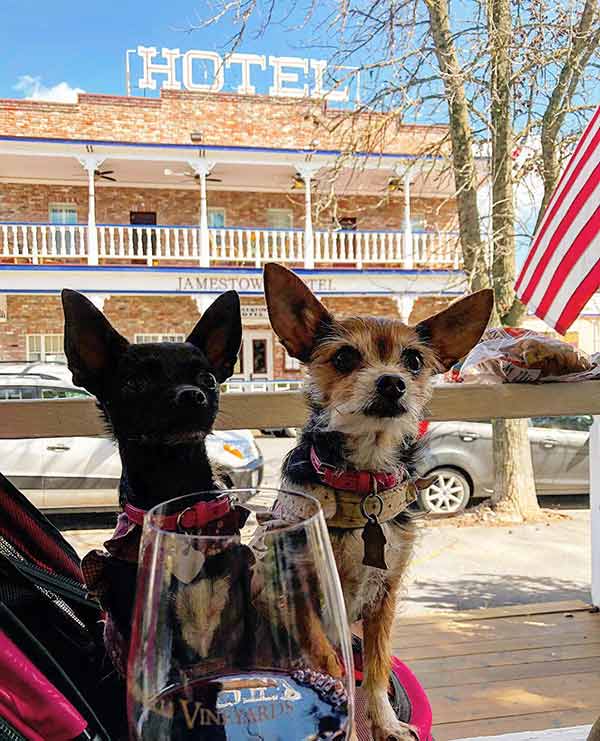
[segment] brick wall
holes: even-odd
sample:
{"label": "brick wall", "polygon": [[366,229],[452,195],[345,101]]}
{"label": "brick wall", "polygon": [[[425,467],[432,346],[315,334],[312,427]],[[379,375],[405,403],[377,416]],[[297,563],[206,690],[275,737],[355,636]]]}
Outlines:
{"label": "brick wall", "polygon": [[363,315],[381,317],[400,318],[400,316],[396,302],[393,298],[384,296],[370,297],[342,297],[334,296],[332,297],[323,297],[322,302],[326,307],[335,317],[344,318]]}
{"label": "brick wall", "polygon": [[[168,189],[112,187],[98,186],[96,197],[96,223],[117,224],[129,224],[131,211],[155,211],[158,224],[175,225],[191,225],[199,222],[199,196],[196,191]],[[20,221],[47,222],[49,217],[49,207],[57,203],[76,206],[78,222],[87,223],[88,203],[87,187],[1,183],[0,188],[0,221]],[[229,192],[209,189],[207,199],[209,207],[224,208],[226,226],[268,227],[267,209],[290,209],[293,213],[293,225],[303,229],[304,221],[304,193]],[[376,230],[403,229],[403,204],[400,198],[390,198],[386,203],[375,197],[357,197],[351,198],[339,198],[337,210],[338,217],[356,217],[358,229]],[[426,228],[455,229],[455,202],[441,199],[415,199],[411,203],[412,219],[421,219]],[[315,226],[329,226],[332,220],[331,211],[315,216]]]}
{"label": "brick wall", "polygon": [[262,96],[243,96],[227,93],[215,94],[163,91],[159,98],[131,98],[103,95],[81,94],[77,103],[71,104],[18,100],[0,100],[0,134],[8,135],[131,141],[140,142],[190,144],[190,133],[202,131],[204,144],[262,146],[293,148],[348,149],[352,147],[372,151],[419,153],[445,137],[446,128],[441,126],[404,125],[399,127],[394,120],[382,125],[387,119],[381,114],[374,112],[364,114],[352,121],[347,120],[347,115],[312,101]]}
{"label": "brick wall", "polygon": [[26,334],[63,334],[63,312],[59,296],[7,295],[7,322],[0,324],[0,360],[26,360]]}
{"label": "brick wall", "polygon": [[152,296],[148,297],[132,296],[111,296],[104,303],[103,312],[114,327],[129,340],[133,342],[135,334],[170,334],[174,333],[188,335],[191,331],[200,317],[196,304],[190,296]]}
{"label": "brick wall", "polygon": [[[189,334],[200,316],[196,303],[190,296],[120,296],[110,296],[105,300],[103,311],[113,326],[130,341],[134,340],[136,334]],[[26,334],[62,334],[64,326],[62,307],[58,296],[8,295],[7,300],[8,322],[0,324],[0,360],[16,360],[21,361],[26,359]],[[322,301],[336,316],[343,317],[358,314],[398,317],[398,311],[395,301],[388,297],[328,297]],[[273,377],[280,379],[301,377],[299,371],[285,368],[285,350],[273,334]],[[271,331],[268,321],[244,324],[245,331],[260,330]],[[242,297],[242,305],[264,305],[264,300],[259,297]]]}
{"label": "brick wall", "polygon": [[445,309],[456,297],[430,296],[421,296],[416,298],[409,319],[409,324],[413,325]]}

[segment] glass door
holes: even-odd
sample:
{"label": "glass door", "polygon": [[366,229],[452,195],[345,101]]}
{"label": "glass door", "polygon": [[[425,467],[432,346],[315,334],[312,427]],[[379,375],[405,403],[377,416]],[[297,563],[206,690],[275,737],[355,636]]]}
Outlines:
{"label": "glass door", "polygon": [[273,361],[272,336],[269,331],[249,331],[245,330],[239,358],[235,369],[233,383],[237,380],[243,380],[247,382],[253,382],[254,390],[261,390],[262,384],[267,391],[267,381],[272,380],[272,367]]}

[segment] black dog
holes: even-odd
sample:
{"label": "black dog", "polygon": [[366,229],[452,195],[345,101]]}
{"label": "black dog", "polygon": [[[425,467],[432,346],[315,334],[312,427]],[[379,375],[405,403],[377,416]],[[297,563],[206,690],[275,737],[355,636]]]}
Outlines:
{"label": "black dog", "polygon": [[[97,597],[108,614],[105,640],[113,663],[123,672],[126,663],[135,586],[141,518],[146,510],[168,500],[191,493],[218,489],[219,483],[207,456],[204,437],[211,431],[218,410],[219,385],[232,374],[241,343],[241,321],[239,297],[233,290],[223,294],[206,311],[184,343],[130,344],[84,296],[72,290],[63,290],[62,297],[65,319],[65,351],[74,382],[95,395],[108,425],[118,445],[122,463],[120,498],[124,510],[112,539],[104,543],[108,552],[94,551],[83,559],[83,569],[88,589]],[[235,532],[240,523],[234,511],[227,521],[228,532]]]}

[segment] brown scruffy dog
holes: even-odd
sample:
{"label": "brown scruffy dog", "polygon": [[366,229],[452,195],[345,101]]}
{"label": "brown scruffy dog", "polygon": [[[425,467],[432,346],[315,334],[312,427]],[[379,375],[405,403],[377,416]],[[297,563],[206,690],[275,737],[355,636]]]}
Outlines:
{"label": "brown scruffy dog", "polygon": [[[265,269],[265,291],[271,324],[290,355],[306,364],[310,418],[297,445],[283,464],[283,488],[306,491],[320,500],[327,520],[350,623],[363,619],[365,687],[374,740],[401,741],[416,738],[412,730],[396,718],[388,697],[391,644],[390,636],[396,610],[397,595],[411,555],[416,530],[406,509],[415,496],[415,464],[419,448],[418,426],[431,393],[431,377],[449,368],[478,342],[489,320],[493,304],[492,291],[484,290],[464,298],[412,328],[395,319],[363,317],[336,320],[298,277],[278,264],[268,264]],[[299,514],[296,496],[282,494],[276,508],[283,519]],[[314,645],[326,652],[324,637],[314,636]],[[334,657],[323,657],[322,662],[330,671]]]}

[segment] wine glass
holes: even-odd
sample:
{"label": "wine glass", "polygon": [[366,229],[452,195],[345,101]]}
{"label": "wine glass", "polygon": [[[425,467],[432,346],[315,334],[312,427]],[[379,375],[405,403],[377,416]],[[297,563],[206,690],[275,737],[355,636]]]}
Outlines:
{"label": "wine glass", "polygon": [[[147,512],[141,540],[137,590],[128,668],[128,715],[131,740],[184,739],[191,741],[283,741],[351,738],[352,732],[354,676],[351,641],[341,588],[325,523],[318,501],[308,495],[294,494],[294,523],[279,521],[269,514],[272,503],[285,492],[260,488],[194,494],[166,502]],[[227,523],[221,519],[199,533],[180,526],[199,502],[226,498],[239,520],[239,531],[225,534]]]}

